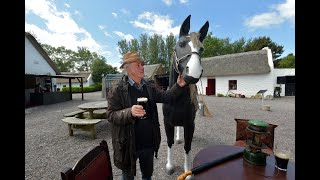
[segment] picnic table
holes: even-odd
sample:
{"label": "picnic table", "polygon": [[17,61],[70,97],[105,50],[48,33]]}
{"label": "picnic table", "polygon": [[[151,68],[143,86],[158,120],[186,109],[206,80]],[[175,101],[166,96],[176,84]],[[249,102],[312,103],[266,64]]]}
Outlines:
{"label": "picnic table", "polygon": [[[95,110],[106,109],[108,105],[107,101],[98,101],[94,102],[90,102],[82,104],[77,107],[81,110],[79,110],[65,114],[65,118],[61,120],[68,124],[69,135],[73,137],[73,130],[76,129],[81,129],[87,131],[91,131],[93,140],[96,136],[95,128],[95,124],[99,123],[104,119],[98,119],[94,117],[94,113],[93,113]],[[83,113],[85,112],[89,112],[89,116],[88,118],[84,118]]]}
{"label": "picnic table", "polygon": [[94,119],[93,115],[93,111],[96,110],[102,109],[106,109],[108,105],[107,101],[97,101],[95,102],[90,102],[79,105],[78,108],[83,109],[81,110],[85,110],[89,112],[89,119]]}

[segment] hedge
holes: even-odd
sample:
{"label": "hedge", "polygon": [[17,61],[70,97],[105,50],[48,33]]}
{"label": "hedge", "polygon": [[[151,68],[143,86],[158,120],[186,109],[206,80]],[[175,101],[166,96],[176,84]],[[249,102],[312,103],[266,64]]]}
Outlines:
{"label": "hedge", "polygon": [[[83,87],[83,91],[84,93],[93,92],[100,91],[102,90],[102,86],[101,83],[97,83],[99,84],[95,84],[91,86],[87,86]],[[72,93],[81,93],[81,87],[76,87],[72,86]],[[69,87],[62,87],[62,92],[69,92]]]}

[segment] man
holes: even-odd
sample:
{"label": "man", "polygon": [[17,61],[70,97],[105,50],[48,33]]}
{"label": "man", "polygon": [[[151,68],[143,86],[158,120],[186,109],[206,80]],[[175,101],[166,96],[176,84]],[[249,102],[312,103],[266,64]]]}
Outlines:
{"label": "man", "polygon": [[[126,73],[116,86],[113,87],[109,92],[107,97],[108,103],[107,114],[107,118],[112,124],[112,141],[114,160],[115,166],[122,170],[122,180],[133,180],[136,173],[136,160],[139,159],[140,168],[143,180],[151,180],[153,172],[153,155],[157,158],[157,154],[161,141],[160,126],[158,118],[157,103],[167,103],[173,100],[181,94],[186,83],[179,75],[177,82],[170,90],[164,91],[156,87],[153,83],[147,82],[144,78],[144,61],[140,58],[138,53],[134,52],[130,52],[123,55],[123,63],[120,68],[123,68]],[[147,109],[143,109],[143,106],[137,104],[137,98],[144,97],[148,98],[147,105]],[[147,118],[142,119],[143,116]]]}

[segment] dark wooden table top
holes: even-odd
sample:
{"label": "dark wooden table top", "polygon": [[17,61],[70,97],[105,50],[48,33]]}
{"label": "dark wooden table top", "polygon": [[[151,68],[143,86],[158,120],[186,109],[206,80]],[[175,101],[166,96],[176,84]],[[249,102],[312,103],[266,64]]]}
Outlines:
{"label": "dark wooden table top", "polygon": [[[266,166],[260,166],[254,165],[248,162],[241,157],[230,160],[209,168],[195,175],[195,179],[198,180],[231,179],[229,180],[236,179],[238,180],[243,179],[250,179],[254,180],[267,179],[295,179],[295,165],[293,162],[289,161],[288,167],[287,171],[281,171],[275,168],[275,159],[274,155],[269,155],[271,156],[267,156],[267,162]],[[235,153],[244,148],[230,145],[211,145],[197,153],[193,161],[193,167],[196,167],[204,163],[219,159],[231,154]]]}

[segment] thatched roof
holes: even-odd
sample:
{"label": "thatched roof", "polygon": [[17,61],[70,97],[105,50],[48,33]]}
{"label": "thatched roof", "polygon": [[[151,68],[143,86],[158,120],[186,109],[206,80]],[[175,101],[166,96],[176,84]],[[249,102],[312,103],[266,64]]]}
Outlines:
{"label": "thatched roof", "polygon": [[157,75],[166,73],[164,67],[163,68],[162,64],[154,64],[150,65],[145,65],[144,67],[145,77],[149,79],[154,79],[154,76]]}
{"label": "thatched roof", "polygon": [[60,72],[54,63],[51,59],[46,52],[39,43],[30,33],[26,32],[25,31],[25,36],[31,43],[36,49],[40,54],[47,62],[56,73],[56,75],[60,75],[61,74]]}
{"label": "thatched roof", "polygon": [[[75,77],[83,77],[83,83],[87,82],[87,80],[89,76],[92,73],[90,72],[61,72],[61,75]],[[59,78],[55,81],[58,83],[68,83],[69,81],[69,79],[63,79]],[[79,81],[76,79],[71,79],[71,83],[72,82],[78,83]]]}
{"label": "thatched roof", "polygon": [[267,73],[271,71],[271,69],[268,63],[268,50],[264,49],[257,51],[253,51],[241,53],[231,54],[225,55],[206,58],[202,58],[203,75],[204,77],[213,76],[233,75],[256,74],[260,74]]}

